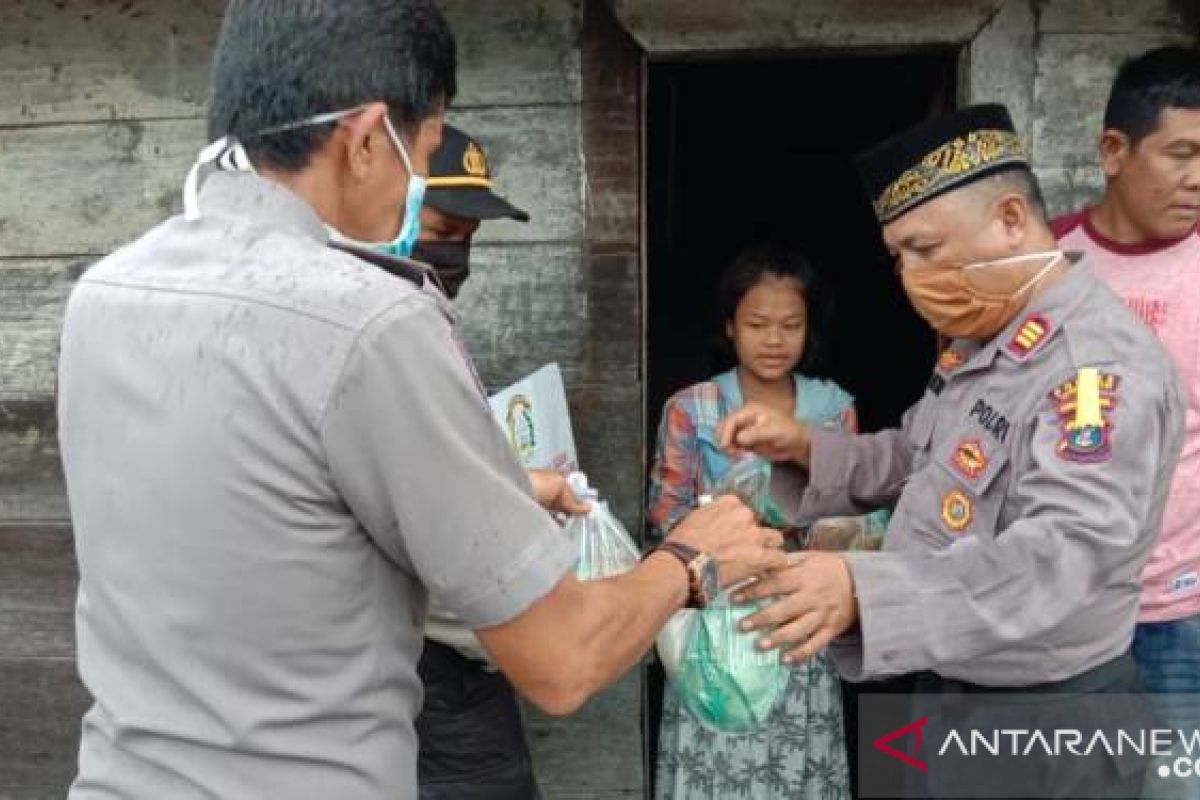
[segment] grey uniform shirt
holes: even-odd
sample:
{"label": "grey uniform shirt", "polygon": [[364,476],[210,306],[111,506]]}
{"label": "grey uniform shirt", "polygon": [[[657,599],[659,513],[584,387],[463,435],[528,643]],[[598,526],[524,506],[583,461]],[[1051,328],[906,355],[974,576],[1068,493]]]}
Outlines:
{"label": "grey uniform shirt", "polygon": [[[1023,686],[1066,679],[1124,653],[1129,647],[1137,613],[1141,571],[1157,535],[1169,482],[1182,445],[1184,412],[1177,377],[1158,341],[1094,276],[1086,263],[1079,263],[1033,298],[1010,327],[985,346],[957,340],[942,358],[924,397],[908,412],[901,429],[854,437],[814,428],[811,473],[792,467],[777,469],[772,483],[776,498],[798,520],[897,503],[882,553],[847,553],[860,609],[860,633],[836,641],[832,651],[843,674],[854,681],[928,669],[950,678],[987,685]],[[1094,440],[1072,438],[1078,411],[1078,378],[1082,367],[1096,369],[1104,428]]]}
{"label": "grey uniform shirt", "polygon": [[569,570],[572,550],[554,523],[530,498],[527,478],[495,424],[472,366],[459,345],[453,310],[426,280],[424,287],[327,245],[326,230],[308,205],[283,187],[252,175],[216,173],[202,188],[200,221],[173,218],[89,270],[71,296],[65,317],[59,380],[60,437],[81,572],[77,624],[79,670],[95,701],[83,722],[79,773],[70,797],[392,800],[417,797],[414,720],[423,697],[416,671],[428,592],[433,592],[474,629],[505,623],[548,592]]}

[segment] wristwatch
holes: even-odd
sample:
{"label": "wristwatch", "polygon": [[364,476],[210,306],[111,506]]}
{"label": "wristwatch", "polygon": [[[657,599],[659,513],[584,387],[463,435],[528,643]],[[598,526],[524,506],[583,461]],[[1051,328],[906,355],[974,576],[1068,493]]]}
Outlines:
{"label": "wristwatch", "polygon": [[676,541],[666,541],[649,551],[645,557],[659,551],[671,554],[685,567],[688,575],[688,597],[687,608],[704,609],[716,598],[720,591],[719,565],[713,557],[690,546]]}

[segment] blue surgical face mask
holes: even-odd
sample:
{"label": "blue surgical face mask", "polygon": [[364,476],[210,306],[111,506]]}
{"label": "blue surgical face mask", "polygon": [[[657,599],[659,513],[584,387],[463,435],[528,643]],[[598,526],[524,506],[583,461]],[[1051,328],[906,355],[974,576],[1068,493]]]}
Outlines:
{"label": "blue surgical face mask", "polygon": [[[384,120],[385,130],[396,148],[409,175],[403,219],[398,235],[392,241],[378,242],[363,242],[346,236],[331,226],[326,227],[333,241],[398,257],[410,257],[418,236],[420,224],[419,219],[427,186],[427,177],[415,174],[408,151],[389,118],[385,113]],[[211,163],[219,169],[254,172],[254,169],[240,144],[233,140],[225,138],[211,144],[202,151],[189,173],[184,192],[185,213],[188,219],[199,219],[198,199],[200,168]],[[267,135],[336,121],[363,110],[359,107],[342,111],[325,113],[296,122],[262,131],[259,135]]]}
{"label": "blue surgical face mask", "polygon": [[373,250],[397,257],[410,257],[419,234],[419,218],[427,186],[427,178],[416,174],[412,166],[412,161],[406,148],[391,122],[390,118],[385,115],[384,124],[386,132],[397,149],[409,175],[403,221],[399,233],[393,240],[385,242],[363,242],[352,239],[329,226],[330,237],[335,241],[361,248]]}

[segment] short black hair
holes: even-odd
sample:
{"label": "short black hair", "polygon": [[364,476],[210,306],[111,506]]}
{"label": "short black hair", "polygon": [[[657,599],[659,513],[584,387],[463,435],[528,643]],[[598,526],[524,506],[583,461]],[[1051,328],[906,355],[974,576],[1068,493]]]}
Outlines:
{"label": "short black hair", "polygon": [[447,21],[431,0],[231,0],[226,10],[212,70],[208,131],[210,141],[229,136],[241,142],[254,163],[292,172],[301,170],[334,129],[333,123],[262,135],[263,131],[283,126],[323,113],[345,110],[370,102],[386,102],[393,123],[408,131],[449,103],[456,92],[456,44]]}
{"label": "short black hair", "polygon": [[966,191],[974,191],[982,197],[990,200],[1002,194],[1017,193],[1025,198],[1035,216],[1043,222],[1049,221],[1047,206],[1039,181],[1031,170],[1023,166],[1003,170],[984,177],[965,187]]}
{"label": "short black hair", "polygon": [[1181,46],[1169,46],[1152,50],[1125,62],[1120,68],[1114,81],[1104,115],[1104,128],[1124,132],[1135,146],[1144,138],[1155,131],[1159,125],[1161,113],[1168,108],[1200,109],[1200,49]]}
{"label": "short black hair", "polygon": [[805,348],[797,369],[807,371],[816,365],[820,351],[820,337],[817,331],[817,298],[819,294],[817,274],[811,263],[803,256],[791,250],[774,244],[752,246],[740,252],[727,267],[718,284],[716,309],[724,355],[732,355],[725,333],[725,326],[734,320],[738,307],[746,295],[765,278],[771,277],[795,280],[799,286],[806,308],[806,331]]}

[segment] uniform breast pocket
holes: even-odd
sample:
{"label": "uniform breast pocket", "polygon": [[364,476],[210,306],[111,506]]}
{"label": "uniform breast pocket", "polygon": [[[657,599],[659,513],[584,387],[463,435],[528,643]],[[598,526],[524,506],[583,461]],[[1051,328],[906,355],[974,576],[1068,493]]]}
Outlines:
{"label": "uniform breast pocket", "polygon": [[1007,470],[1009,454],[1006,448],[977,425],[971,424],[959,429],[933,452],[930,467],[936,471],[940,490],[938,501],[938,520],[944,532],[953,537],[971,535],[994,538],[1007,491]]}
{"label": "uniform breast pocket", "polygon": [[1005,448],[977,425],[971,424],[956,430],[955,435],[935,445],[924,462],[912,475],[904,491],[889,530],[889,545],[896,548],[940,549],[968,536],[994,537],[1003,504],[1009,456]]}

